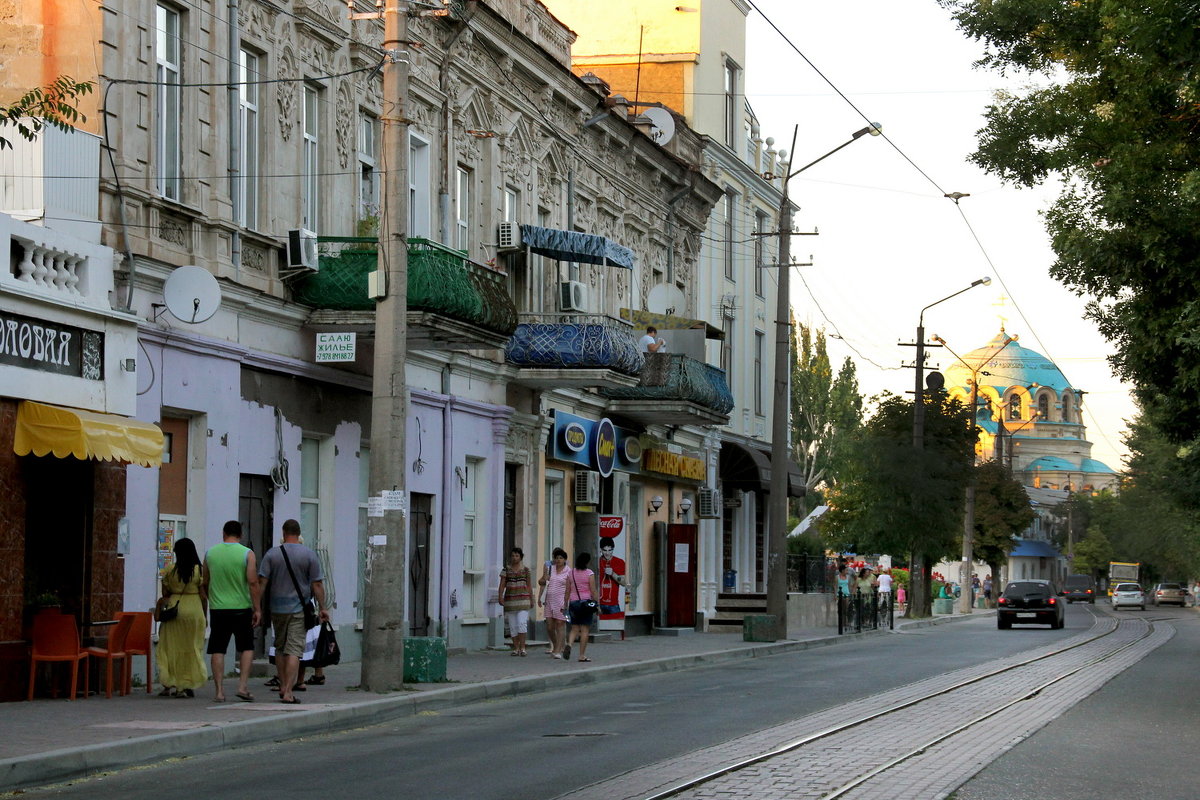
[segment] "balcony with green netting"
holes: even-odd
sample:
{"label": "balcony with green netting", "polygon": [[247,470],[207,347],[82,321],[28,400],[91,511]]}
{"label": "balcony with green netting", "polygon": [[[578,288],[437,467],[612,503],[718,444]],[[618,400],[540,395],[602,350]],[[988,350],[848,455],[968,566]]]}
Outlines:
{"label": "balcony with green netting", "polygon": [[[408,239],[407,347],[414,350],[502,349],[517,327],[517,310],[509,294],[507,274],[470,260],[465,253],[422,238]],[[368,292],[368,276],[379,268],[376,237],[318,237],[319,270],[296,281],[294,288],[294,300],[314,308],[309,321],[314,328],[374,329],[375,300]]]}
{"label": "balcony with green netting", "polygon": [[639,384],[634,387],[602,387],[599,392],[609,399],[607,410],[609,414],[618,415],[646,424],[687,425],[725,425],[734,404],[724,370],[685,355],[673,353],[646,353],[644,366],[639,374]]}

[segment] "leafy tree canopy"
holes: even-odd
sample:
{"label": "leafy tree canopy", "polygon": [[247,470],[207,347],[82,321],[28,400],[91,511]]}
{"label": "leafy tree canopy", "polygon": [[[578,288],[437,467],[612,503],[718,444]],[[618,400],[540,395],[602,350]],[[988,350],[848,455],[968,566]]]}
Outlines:
{"label": "leafy tree canopy", "polygon": [[1056,259],[1051,274],[1077,293],[1092,297],[1087,313],[1116,348],[1111,362],[1119,375],[1133,383],[1139,399],[1167,435],[1177,443],[1191,439],[1200,410],[1200,288],[1195,279],[1200,263],[1200,148],[1200,70],[1195,69],[1200,33],[1193,0],[939,0],[966,34],[987,46],[979,65],[999,71],[1032,74],[1040,79],[1035,87],[998,97],[988,110],[973,161],[1010,183],[1029,187],[1056,177],[1064,180],[1064,190],[1046,217]]}
{"label": "leafy tree canopy", "polygon": [[1036,515],[1030,506],[1029,498],[1020,482],[1014,479],[1006,467],[995,461],[989,461],[975,467],[976,485],[974,551],[976,558],[991,565],[1003,563],[1015,544],[1014,537],[1033,523]]}
{"label": "leafy tree canopy", "polygon": [[[71,130],[79,122],[86,121],[86,117],[78,110],[79,98],[93,91],[94,85],[91,81],[79,82],[67,76],[61,76],[48,86],[31,89],[9,106],[0,106],[0,124],[15,127],[20,136],[33,142],[47,123],[62,130]],[[11,148],[11,141],[0,135],[0,149]]]}

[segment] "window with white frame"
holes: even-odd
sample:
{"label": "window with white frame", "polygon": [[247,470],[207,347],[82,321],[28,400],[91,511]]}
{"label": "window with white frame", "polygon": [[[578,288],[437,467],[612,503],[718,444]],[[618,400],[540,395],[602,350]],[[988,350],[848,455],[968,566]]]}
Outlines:
{"label": "window with white frame", "polygon": [[738,129],[739,109],[738,97],[740,78],[740,68],[731,60],[726,60],[724,67],[725,121],[725,143],[731,147],[735,146]]}
{"label": "window with white frame", "polygon": [[724,210],[724,268],[726,280],[735,280],[735,242],[736,228],[735,224],[736,204],[736,194],[727,187],[725,191]]}
{"label": "window with white frame", "polygon": [[358,218],[360,223],[374,219],[377,225],[380,206],[379,191],[379,175],[377,167],[378,157],[378,118],[365,112],[360,114],[359,123],[359,138],[358,155],[360,179],[359,184],[359,199]]}
{"label": "window with white frame", "polygon": [[764,280],[764,275],[769,267],[767,263],[766,233],[769,229],[770,223],[770,217],[765,212],[757,211],[755,217],[755,229],[757,234],[754,238],[754,259],[755,263],[754,278],[754,290],[757,297],[765,297]]}
{"label": "window with white frame", "polygon": [[545,492],[544,525],[544,545],[543,560],[551,560],[551,553],[555,547],[562,547],[563,543],[565,496],[565,477],[563,472],[558,470],[547,470],[544,485]]}
{"label": "window with white frame", "polygon": [[470,251],[471,212],[473,196],[473,172],[469,168],[459,165],[456,172],[455,213],[456,224],[455,247],[460,250]]}
{"label": "window with white frame", "polygon": [[238,223],[247,229],[257,228],[260,178],[259,171],[259,125],[258,121],[259,99],[260,59],[258,55],[242,47],[239,53],[239,126],[240,154],[238,183]]}
{"label": "window with white frame", "polygon": [[304,436],[301,441],[301,453],[300,520],[301,530],[307,545],[314,550],[319,546],[321,537],[321,491],[322,455],[321,440],[315,437]]}
{"label": "window with white frame", "polygon": [[302,227],[313,232],[319,231],[319,222],[320,194],[319,190],[320,170],[320,128],[321,116],[320,112],[321,94],[317,87],[306,85],[303,92],[302,181],[301,189],[302,211]]}
{"label": "window with white frame", "polygon": [[358,461],[357,526],[358,531],[357,592],[356,613],[358,619],[362,620],[365,606],[367,545],[368,535],[368,508],[370,465],[370,448],[364,445],[359,448]]}
{"label": "window with white frame", "polygon": [[721,369],[726,372],[727,385],[733,386],[732,366],[733,358],[733,336],[735,328],[735,320],[727,316],[723,318],[723,324],[724,338],[721,344]]}
{"label": "window with white frame", "polygon": [[155,128],[155,149],[158,191],[163,197],[173,200],[181,200],[182,151],[181,146],[181,46],[180,42],[181,20],[179,12],[168,6],[159,4],[156,9],[156,30],[155,47],[157,94]]}
{"label": "window with white frame", "polygon": [[519,213],[520,195],[518,190],[510,186],[506,186],[504,190],[503,207],[502,212],[504,222],[518,222]]}
{"label": "window with white frame", "polygon": [[430,151],[429,143],[414,136],[410,136],[408,173],[409,183],[409,226],[410,236],[427,238],[431,238],[431,206]]}
{"label": "window with white frame", "polygon": [[486,578],[485,561],[486,499],[482,493],[482,459],[468,458],[462,471],[463,555],[463,586],[462,609],[464,618],[481,618],[486,616],[484,605],[486,598]]}
{"label": "window with white frame", "polygon": [[764,415],[764,388],[765,374],[764,369],[765,333],[756,330],[754,342],[754,403],[755,415]]}

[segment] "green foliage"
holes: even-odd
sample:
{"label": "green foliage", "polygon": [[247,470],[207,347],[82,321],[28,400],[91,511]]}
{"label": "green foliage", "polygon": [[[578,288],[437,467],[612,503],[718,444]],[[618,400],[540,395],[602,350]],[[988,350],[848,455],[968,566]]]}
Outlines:
{"label": "green foliage", "polygon": [[939,0],[967,35],[986,44],[982,66],[1004,72],[1030,73],[1036,80],[1034,87],[996,98],[988,110],[973,161],[1009,182],[1028,187],[1058,177],[1065,189],[1045,218],[1057,258],[1050,272],[1072,290],[1092,298],[1087,313],[1116,348],[1111,360],[1117,373],[1134,384],[1137,397],[1172,443],[1190,441],[1200,408],[1200,292],[1195,277],[1200,268],[1200,148],[1200,72],[1195,68],[1200,36],[1193,0],[1076,0]]}
{"label": "green foliage", "polygon": [[1014,537],[1034,522],[1036,515],[1030,506],[1028,496],[1020,482],[1014,479],[1006,467],[995,461],[989,461],[975,467],[976,490],[975,509],[974,551],[976,558],[993,566],[1003,563],[1015,544]]}
{"label": "green foliage", "polygon": [[[14,126],[22,137],[30,141],[34,141],[47,123],[67,132],[72,130],[78,122],[83,122],[87,119],[78,109],[79,98],[94,91],[95,85],[92,81],[79,82],[67,76],[60,76],[48,86],[35,88],[27,92],[12,105],[0,108],[0,123]],[[0,135],[0,149],[11,148],[11,142]]]}
{"label": "green foliage", "polygon": [[1089,574],[1094,576],[1106,572],[1110,561],[1115,561],[1113,548],[1108,539],[1100,528],[1093,527],[1082,540],[1075,545],[1073,566],[1076,574]]}

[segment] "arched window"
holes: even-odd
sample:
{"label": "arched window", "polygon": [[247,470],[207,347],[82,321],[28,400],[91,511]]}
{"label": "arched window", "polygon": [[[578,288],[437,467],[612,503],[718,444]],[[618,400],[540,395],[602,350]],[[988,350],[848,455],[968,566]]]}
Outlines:
{"label": "arched window", "polygon": [[1021,396],[1016,393],[1010,394],[1009,403],[1009,420],[1017,420],[1021,419]]}
{"label": "arched window", "polygon": [[1043,420],[1048,420],[1049,417],[1048,412],[1048,397],[1044,394],[1038,398],[1038,417]]}
{"label": "arched window", "polygon": [[1069,393],[1064,393],[1062,400],[1062,422],[1072,422],[1072,413],[1071,402],[1072,398]]}

